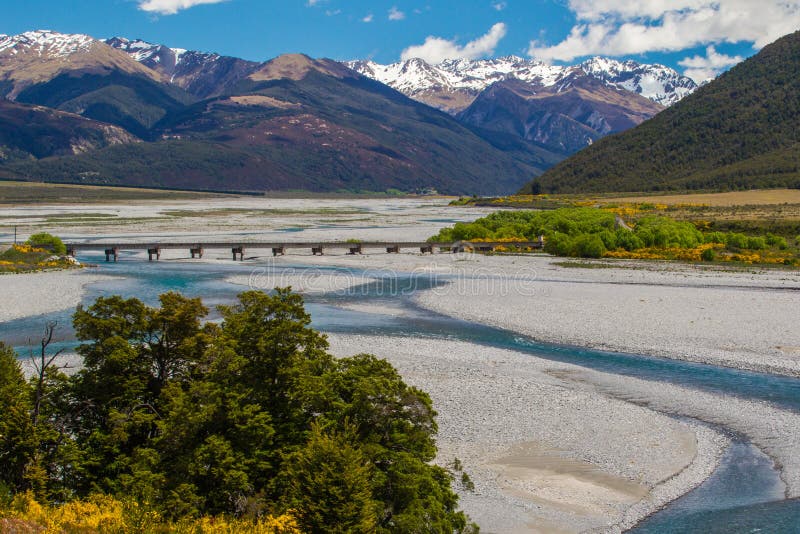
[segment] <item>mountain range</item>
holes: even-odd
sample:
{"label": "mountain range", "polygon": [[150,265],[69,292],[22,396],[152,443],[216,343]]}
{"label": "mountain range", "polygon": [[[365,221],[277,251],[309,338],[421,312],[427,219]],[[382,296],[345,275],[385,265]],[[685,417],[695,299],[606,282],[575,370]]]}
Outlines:
{"label": "mountain range", "polygon": [[524,188],[525,192],[573,192],[748,189],[779,187],[800,188],[800,31],[783,37],[645,123],[623,133],[603,139],[546,172]]}
{"label": "mountain range", "polygon": [[485,90],[495,83],[511,79],[523,81],[537,89],[548,88],[555,92],[582,77],[595,79],[610,87],[638,94],[662,106],[670,106],[697,89],[697,84],[692,80],[663,65],[653,65],[595,57],[575,66],[557,66],[513,56],[508,56],[494,59],[476,60],[447,60],[437,65],[432,65],[421,59],[413,59],[386,65],[379,64],[371,61],[351,61],[346,64],[355,71],[392,87],[410,97],[453,114],[463,111]]}
{"label": "mountain range", "polygon": [[509,193],[553,165],[604,136],[635,126],[696,89],[692,81],[664,67],[596,58],[573,67],[554,67],[514,57],[479,61],[449,61],[435,66],[416,60],[385,67],[369,62],[342,63],[290,53],[263,63],[115,37],[105,40],[36,30],[0,40],[0,150],[0,177],[71,182],[249,191],[285,189],[379,191],[392,188],[410,191],[432,187],[446,193]]}

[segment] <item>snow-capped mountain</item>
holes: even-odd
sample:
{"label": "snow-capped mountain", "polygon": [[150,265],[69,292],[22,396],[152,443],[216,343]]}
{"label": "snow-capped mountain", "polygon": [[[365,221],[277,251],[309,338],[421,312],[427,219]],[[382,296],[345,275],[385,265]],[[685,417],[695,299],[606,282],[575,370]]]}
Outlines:
{"label": "snow-capped mountain", "polygon": [[116,71],[145,76],[157,76],[154,72],[129,58],[126,54],[107,46],[101,41],[87,35],[77,34],[64,34],[47,30],[35,30],[12,36],[0,36],[0,96],[13,99],[30,86],[48,82],[63,74],[70,73],[76,75],[89,72],[95,73]]}
{"label": "snow-capped mountain", "polygon": [[63,34],[47,30],[36,30],[27,32],[14,36],[0,35],[0,54],[7,55],[13,55],[35,51],[39,57],[66,57],[77,52],[89,50],[97,40],[87,35],[77,34]]}
{"label": "snow-capped mountain", "polygon": [[494,83],[512,78],[524,81],[536,87],[547,88],[556,86],[568,79],[581,74],[600,80],[610,86],[636,93],[664,106],[669,106],[695,90],[697,86],[693,80],[661,65],[640,64],[633,61],[620,61],[597,57],[575,66],[555,66],[514,56],[493,59],[479,60],[449,60],[437,65],[432,65],[418,58],[386,65],[368,61],[353,61],[346,63],[349,67],[366,76],[386,84],[411,97],[452,113],[462,111],[484,90]]}
{"label": "snow-capped mountain", "polygon": [[635,92],[660,104],[668,107],[694,92],[699,86],[691,78],[681,75],[672,69],[658,64],[642,64],[629,60],[624,62],[600,57],[596,57],[583,62],[578,66],[589,75],[615,87]]}
{"label": "snow-capped mountain", "polygon": [[115,37],[104,41],[108,45],[124,52],[137,62],[159,73],[170,82],[201,98],[222,94],[229,87],[258,69],[261,64],[218,54],[193,51],[150,43],[140,40],[131,40],[119,37]]}
{"label": "snow-capped mountain", "polygon": [[[162,70],[171,73],[181,62],[181,58],[187,51],[183,49],[175,48],[170,48],[166,46],[149,43],[138,39],[134,40],[119,37],[115,37],[104,41],[108,45],[125,52],[129,55],[136,61],[156,70]],[[211,58],[214,54],[205,54]]]}

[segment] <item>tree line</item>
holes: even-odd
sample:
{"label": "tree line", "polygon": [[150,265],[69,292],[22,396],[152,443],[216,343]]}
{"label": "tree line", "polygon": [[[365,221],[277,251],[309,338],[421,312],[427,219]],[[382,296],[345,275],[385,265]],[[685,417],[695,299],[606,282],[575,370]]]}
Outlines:
{"label": "tree line", "polygon": [[405,383],[390,363],[367,354],[337,360],[329,352],[325,336],[313,330],[301,297],[284,288],[271,294],[248,290],[232,305],[220,306],[221,322],[206,321],[209,311],[200,300],[172,292],[161,295],[159,307],[151,307],[134,298],[102,297],[88,307],[79,306],[73,317],[83,367],[69,376],[46,355],[44,340],[36,376],[27,381],[14,350],[0,344],[0,498],[7,502],[23,493],[56,505],[103,494],[130,500],[167,518],[218,516],[257,519],[266,515],[292,514],[303,532],[466,532],[476,530],[458,509],[449,471],[431,463],[435,456],[436,415],[428,394]]}

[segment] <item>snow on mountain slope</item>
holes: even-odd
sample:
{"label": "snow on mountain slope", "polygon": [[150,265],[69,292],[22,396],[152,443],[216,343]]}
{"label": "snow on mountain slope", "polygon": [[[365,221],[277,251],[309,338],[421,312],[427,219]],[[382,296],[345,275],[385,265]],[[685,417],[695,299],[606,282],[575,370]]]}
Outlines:
{"label": "snow on mountain slope", "polygon": [[589,75],[613,86],[635,92],[665,106],[670,106],[696,90],[698,86],[692,79],[681,75],[672,69],[661,65],[640,64],[630,60],[624,62],[600,57],[595,57],[580,64],[580,68]]}
{"label": "snow on mountain slope", "polygon": [[420,59],[416,59],[385,65],[369,61],[349,61],[346,65],[362,74],[388,85],[409,96],[453,113],[465,108],[479,93],[494,83],[511,78],[522,80],[536,87],[554,87],[581,72],[610,86],[637,93],[659,104],[669,106],[698,88],[694,81],[664,66],[641,64],[631,61],[623,62],[605,58],[593,58],[575,66],[557,66],[513,56],[499,58],[482,60],[449,60],[437,65],[431,65]]}
{"label": "snow on mountain slope", "polygon": [[[119,37],[115,37],[104,41],[107,44],[126,53],[136,61],[156,70],[162,71],[167,74],[171,75],[181,63],[187,54],[187,50],[178,48],[170,48],[164,45],[154,44],[137,39],[131,40]],[[204,54],[192,52],[208,61],[215,61],[219,56],[215,54]]]}
{"label": "snow on mountain slope", "polygon": [[14,36],[0,35],[0,54],[9,54],[14,55],[27,52],[34,51],[41,57],[45,56],[51,58],[66,57],[77,52],[89,50],[96,40],[90,36],[79,34],[63,34],[47,30],[36,30],[27,32]]}
{"label": "snow on mountain slope", "polygon": [[127,55],[90,36],[79,34],[63,34],[47,30],[35,30],[12,36],[0,36],[0,96],[13,99],[27,87],[41,83],[46,83],[63,73],[97,72],[108,72],[117,71],[144,76],[153,79],[159,79],[158,74],[134,61]]}
{"label": "snow on mountain slope", "polygon": [[172,83],[195,95],[203,98],[220,94],[240,80],[253,72],[259,67],[258,63],[212,53],[192,51],[180,48],[171,48],[164,45],[154,44],[139,40],[131,40],[119,37],[104,40],[110,46],[124,52],[137,62],[161,74]]}

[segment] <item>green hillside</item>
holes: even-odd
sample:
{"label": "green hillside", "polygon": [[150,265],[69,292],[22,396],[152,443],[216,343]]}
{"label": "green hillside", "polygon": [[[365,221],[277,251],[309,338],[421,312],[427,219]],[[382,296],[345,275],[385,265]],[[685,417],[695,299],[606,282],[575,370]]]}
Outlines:
{"label": "green hillside", "polygon": [[551,169],[525,187],[522,192],[561,192],[649,191],[716,189],[720,190],[783,187],[800,187],[800,32],[795,32],[764,48],[760,53],[735,67],[695,93],[632,130],[605,138]]}
{"label": "green hillside", "polygon": [[157,82],[142,75],[116,71],[100,74],[86,73],[74,73],[62,74],[45,83],[35,85],[21,92],[17,98],[18,102],[40,105],[79,114],[88,118],[120,126],[141,138],[145,139],[151,136],[150,129],[170,111],[178,109],[193,101],[195,98],[176,87]]}

